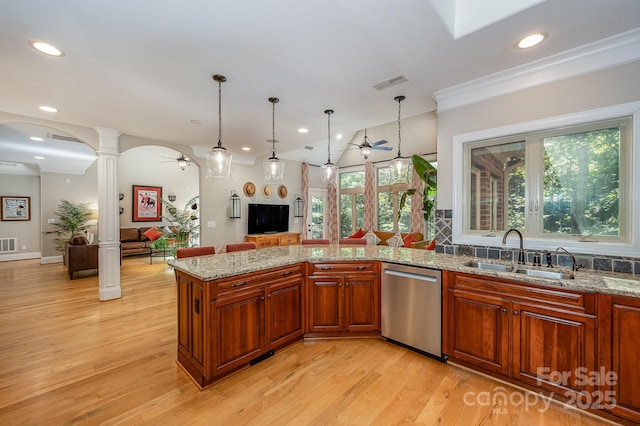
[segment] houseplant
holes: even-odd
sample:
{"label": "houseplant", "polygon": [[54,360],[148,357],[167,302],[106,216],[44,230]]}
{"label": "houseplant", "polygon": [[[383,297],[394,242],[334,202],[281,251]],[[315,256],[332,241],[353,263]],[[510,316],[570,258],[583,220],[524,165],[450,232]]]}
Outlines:
{"label": "houseplant", "polygon": [[[437,169],[428,161],[421,156],[414,154],[411,158],[415,171],[424,183],[424,189],[422,195],[424,220],[428,222],[436,205],[437,185]],[[406,191],[401,195],[398,212],[398,219],[400,219],[401,213],[405,205],[407,196],[412,196],[416,191],[415,187]]]}
{"label": "houseplant", "polygon": [[54,230],[42,232],[46,235],[55,235],[53,242],[57,251],[64,251],[65,243],[70,242],[72,235],[86,231],[89,227],[87,223],[89,219],[90,213],[86,204],[75,204],[66,200],[62,200],[53,214],[57,219],[52,225]]}
{"label": "houseplant", "polygon": [[172,231],[172,235],[162,237],[163,240],[168,237],[176,239],[178,246],[182,247],[193,246],[198,239],[200,226],[198,219],[199,205],[199,195],[189,200],[185,205],[184,209],[181,210],[168,201],[163,199],[162,201],[164,213],[161,217],[168,222]]}

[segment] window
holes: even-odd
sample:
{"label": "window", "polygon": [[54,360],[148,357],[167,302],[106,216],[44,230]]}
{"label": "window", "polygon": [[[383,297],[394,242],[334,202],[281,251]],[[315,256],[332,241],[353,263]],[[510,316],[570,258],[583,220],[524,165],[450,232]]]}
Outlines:
{"label": "window", "polygon": [[345,238],[354,233],[358,228],[362,228],[364,224],[364,197],[365,175],[365,171],[354,171],[350,172],[344,172],[340,173],[340,238]]}
{"label": "window", "polygon": [[[638,243],[632,234],[634,215],[630,212],[638,208],[631,196],[635,184],[632,171],[634,115],[608,118],[615,113],[615,109],[584,114],[593,120],[586,122],[579,122],[583,114],[520,125],[527,131],[504,136],[499,133],[512,131],[513,128],[477,132],[476,136],[491,135],[487,138],[473,140],[474,134],[454,136],[454,155],[464,166],[461,182],[461,190],[457,192],[456,206],[462,207],[454,212],[454,243],[463,244],[500,245],[490,241],[491,237],[501,237],[506,230],[514,228],[522,231],[531,248],[554,250],[558,244],[585,253],[618,254]],[[557,127],[551,130],[543,128],[544,123],[553,123]],[[587,243],[598,243],[591,247]]]}
{"label": "window", "polygon": [[399,221],[398,216],[399,202],[402,195],[405,191],[409,189],[409,184],[390,184],[390,175],[387,167],[382,167],[377,169],[377,188],[378,200],[377,217],[378,229],[382,231],[391,231],[410,232],[411,217],[411,197],[407,197]]}

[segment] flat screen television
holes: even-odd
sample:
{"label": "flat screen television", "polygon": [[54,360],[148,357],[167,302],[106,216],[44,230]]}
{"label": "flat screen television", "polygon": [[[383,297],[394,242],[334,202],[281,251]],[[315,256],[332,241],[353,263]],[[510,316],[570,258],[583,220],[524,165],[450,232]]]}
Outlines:
{"label": "flat screen television", "polygon": [[265,204],[254,204],[250,203],[248,206],[248,234],[274,233],[279,232],[287,232],[289,229],[289,205]]}

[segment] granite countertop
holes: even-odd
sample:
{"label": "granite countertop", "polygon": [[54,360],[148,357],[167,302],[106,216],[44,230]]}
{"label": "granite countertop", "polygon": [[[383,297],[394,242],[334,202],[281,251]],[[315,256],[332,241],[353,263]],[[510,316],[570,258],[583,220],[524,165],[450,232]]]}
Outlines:
{"label": "granite countertop", "polygon": [[[167,262],[177,270],[182,271],[204,281],[208,281],[308,261],[342,261],[375,260],[412,266],[469,273],[486,276],[504,278],[519,282],[615,295],[640,297],[640,278],[633,275],[609,272],[605,273],[591,270],[573,272],[574,279],[553,279],[533,277],[515,273],[479,269],[465,265],[474,258],[466,256],[447,255],[425,250],[379,246],[320,245],[316,246],[308,246],[296,245],[218,254],[173,260]],[[557,267],[554,271],[567,271]],[[493,262],[483,258],[482,262]]]}

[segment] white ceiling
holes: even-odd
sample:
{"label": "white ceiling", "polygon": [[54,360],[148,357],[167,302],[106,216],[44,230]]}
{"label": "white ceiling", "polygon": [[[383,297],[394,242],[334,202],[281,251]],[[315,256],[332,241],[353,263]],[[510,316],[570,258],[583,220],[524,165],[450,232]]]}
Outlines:
{"label": "white ceiling", "polygon": [[[217,85],[211,75],[224,74],[228,81],[222,85],[222,144],[233,153],[242,154],[241,146],[251,147],[249,155],[258,157],[270,154],[271,108],[268,97],[281,98],[276,107],[276,134],[279,156],[322,164],[326,158],[327,120],[324,109],[335,109],[331,122],[332,133],[345,135],[335,148],[336,155],[358,130],[394,121],[397,115],[396,95],[406,95],[401,114],[407,117],[435,110],[434,92],[640,27],[640,0],[486,0],[481,10],[474,1],[418,0],[307,0],[238,0],[226,2],[207,0],[112,0],[103,2],[68,0],[0,0],[0,111],[25,116],[90,127],[108,127],[129,135],[208,148],[217,143],[218,125]],[[513,46],[521,37],[535,31],[547,32],[549,38],[536,48],[518,52]],[[51,58],[34,51],[27,42],[40,39],[54,44],[66,52],[63,58]],[[0,161],[34,162],[30,156],[18,157],[8,143],[0,145]],[[407,76],[408,82],[380,91],[371,86],[400,75]],[[0,139],[10,133],[14,144],[34,143],[20,139],[18,125],[0,131]],[[42,104],[58,107],[59,113],[50,114],[37,110]],[[297,132],[299,126],[311,129],[306,135]]]}

